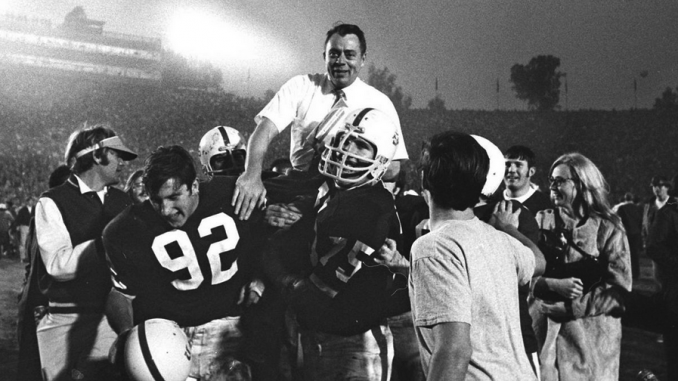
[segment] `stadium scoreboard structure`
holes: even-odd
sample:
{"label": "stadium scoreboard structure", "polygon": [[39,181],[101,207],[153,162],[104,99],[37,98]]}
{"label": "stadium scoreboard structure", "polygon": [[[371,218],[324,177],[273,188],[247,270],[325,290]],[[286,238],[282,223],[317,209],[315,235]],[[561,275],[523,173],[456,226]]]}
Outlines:
{"label": "stadium scoreboard structure", "polygon": [[36,72],[40,74],[71,75],[107,80],[136,83],[161,84],[161,72],[162,47],[160,39],[117,33],[106,32],[102,29],[105,22],[87,19],[81,7],[77,7],[67,15],[63,24],[55,27],[49,20],[28,18],[24,16],[0,15],[0,67],[8,69]]}

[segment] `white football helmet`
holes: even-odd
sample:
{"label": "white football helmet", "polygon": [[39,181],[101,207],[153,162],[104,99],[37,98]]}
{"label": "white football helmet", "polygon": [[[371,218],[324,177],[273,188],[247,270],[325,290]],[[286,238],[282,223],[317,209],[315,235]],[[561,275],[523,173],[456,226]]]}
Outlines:
{"label": "white football helmet", "polygon": [[[349,113],[345,120],[344,127],[338,130],[336,134],[325,148],[321,155],[319,166],[320,173],[333,179],[338,186],[346,188],[367,184],[373,184],[379,181],[388,168],[394,155],[400,138],[395,123],[383,112],[372,108],[356,109]],[[370,157],[357,154],[352,147],[361,146],[370,147],[374,154]]]}
{"label": "white football helmet", "polygon": [[124,348],[124,363],[127,374],[133,381],[152,381],[160,379],[168,381],[185,381],[189,374],[191,361],[191,345],[183,330],[173,321],[158,318],[145,321],[134,327],[130,332]]}
{"label": "white football helmet", "polygon": [[490,197],[498,188],[503,181],[505,170],[505,160],[501,151],[494,143],[483,137],[476,135],[471,135],[484,149],[489,159],[489,168],[485,184],[481,192],[485,196]]}
{"label": "white football helmet", "polygon": [[246,154],[246,144],[245,139],[241,133],[234,128],[226,126],[217,126],[207,132],[202,138],[199,145],[199,155],[204,173],[210,175],[238,175],[244,171]]}

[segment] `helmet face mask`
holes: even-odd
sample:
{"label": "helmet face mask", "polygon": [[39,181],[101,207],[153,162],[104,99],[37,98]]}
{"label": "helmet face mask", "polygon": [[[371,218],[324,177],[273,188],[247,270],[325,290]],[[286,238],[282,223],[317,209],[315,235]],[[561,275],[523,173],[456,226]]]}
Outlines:
{"label": "helmet face mask", "polygon": [[397,128],[383,112],[373,109],[360,109],[350,113],[346,119],[345,127],[338,132],[326,146],[322,153],[319,168],[320,173],[335,180],[336,185],[341,188],[352,188],[364,185],[372,185],[378,182],[387,170],[394,154],[398,141]]}
{"label": "helmet face mask", "polygon": [[245,166],[246,151],[243,149],[235,149],[231,151],[226,150],[222,153],[213,155],[210,159],[209,166],[212,170],[208,174],[217,175],[234,175],[236,176],[244,172]]}
{"label": "helmet face mask", "polygon": [[234,128],[226,126],[217,126],[209,131],[202,137],[199,147],[199,153],[203,171],[207,175],[239,175],[244,171],[245,167],[246,149],[245,140],[241,133]]}

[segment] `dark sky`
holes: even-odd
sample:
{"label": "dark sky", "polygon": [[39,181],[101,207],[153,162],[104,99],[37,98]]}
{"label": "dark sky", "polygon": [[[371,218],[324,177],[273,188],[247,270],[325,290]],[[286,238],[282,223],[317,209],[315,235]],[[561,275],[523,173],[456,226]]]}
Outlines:
{"label": "dark sky", "polygon": [[[436,94],[434,80],[438,77],[440,95],[450,109],[525,109],[525,104],[515,99],[509,80],[510,67],[516,63],[526,64],[535,55],[550,54],[561,58],[561,71],[567,73],[568,89],[567,102],[570,109],[626,109],[634,106],[633,80],[637,81],[637,107],[649,107],[667,86],[678,87],[678,1],[542,0],[479,0],[475,1],[429,0],[425,1],[397,0],[334,1],[320,0],[179,1],[173,0],[123,1],[119,0],[0,0],[0,12],[50,19],[55,25],[61,23],[65,14],[78,5],[82,5],[89,18],[106,21],[105,31],[162,37],[164,46],[213,62],[223,69],[226,89],[241,95],[261,96],[268,89],[276,90],[294,74],[324,71],[322,52],[325,32],[337,21],[359,24],[366,33],[368,41],[368,62],[397,74],[397,82],[413,99],[415,107],[424,107]],[[565,106],[564,85],[561,89],[561,106]],[[639,74],[647,70],[646,78]]]}

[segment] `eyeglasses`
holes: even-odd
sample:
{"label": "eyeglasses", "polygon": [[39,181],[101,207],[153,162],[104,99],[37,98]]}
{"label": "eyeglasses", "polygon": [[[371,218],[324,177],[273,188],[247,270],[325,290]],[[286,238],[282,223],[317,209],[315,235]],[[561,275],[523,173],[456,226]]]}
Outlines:
{"label": "eyeglasses", "polygon": [[560,187],[564,184],[569,180],[574,180],[571,178],[553,177],[549,177],[548,179],[550,187],[551,186],[555,185],[554,184],[558,187]]}

